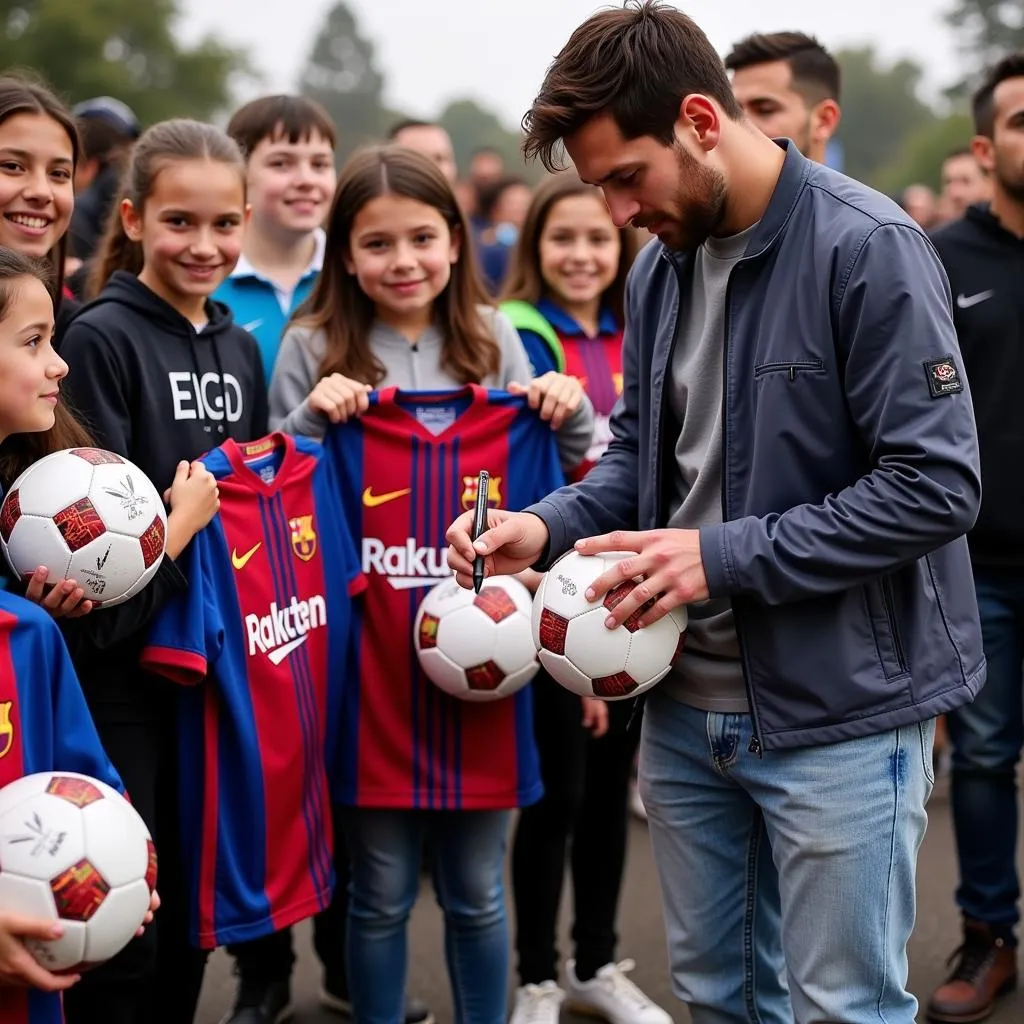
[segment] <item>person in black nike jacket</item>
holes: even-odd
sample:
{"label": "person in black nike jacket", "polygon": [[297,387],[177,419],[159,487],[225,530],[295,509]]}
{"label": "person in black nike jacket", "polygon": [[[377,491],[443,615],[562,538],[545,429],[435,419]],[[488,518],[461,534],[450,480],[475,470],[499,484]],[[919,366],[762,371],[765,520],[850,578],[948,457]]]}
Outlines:
{"label": "person in black nike jacket", "polygon": [[981,513],[968,536],[989,678],[973,704],[962,706],[948,716],[953,749],[951,796],[960,875],[956,899],[963,916],[964,936],[949,977],[932,995],[927,1016],[940,1024],[980,1020],[992,1010],[996,998],[1015,987],[1020,886],[1016,865],[1018,809],[1016,775],[1024,741],[1024,475],[1024,409],[1019,388],[1024,374],[1024,118],[1024,52],[1009,56],[992,68],[974,98],[974,154],[992,180],[992,202],[969,207],[963,218],[938,230],[933,239],[949,277],[954,303],[954,321],[974,403],[980,447],[982,486]]}

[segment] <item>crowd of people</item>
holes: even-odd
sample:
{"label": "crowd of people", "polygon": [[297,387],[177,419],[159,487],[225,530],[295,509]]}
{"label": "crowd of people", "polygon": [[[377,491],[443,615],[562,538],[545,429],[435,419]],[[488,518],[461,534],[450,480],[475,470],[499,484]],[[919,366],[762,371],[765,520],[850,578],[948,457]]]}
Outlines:
{"label": "crowd of people", "polygon": [[[618,1024],[670,1024],[672,1017],[629,980],[616,935],[634,778],[659,868],[673,988],[696,1024],[915,1021],[919,1004],[907,989],[906,945],[914,924],[916,867],[939,744],[949,743],[963,936],[924,1012],[938,1024],[981,1021],[1016,983],[1018,765],[1024,738],[1024,550],[1018,516],[1024,425],[1014,391],[1024,369],[1016,258],[1024,233],[1024,55],[994,65],[973,98],[974,137],[943,161],[941,195],[911,184],[895,202],[825,166],[827,145],[841,125],[841,68],[817,39],[796,31],[751,35],[722,58],[687,15],[646,0],[588,18],[554,60],[525,120],[525,151],[548,171],[535,188],[484,147],[461,169],[442,125],[407,119],[337,169],[334,150],[346,127],[302,95],[261,96],[235,111],[225,130],[180,118],[144,128],[123,102],[102,96],[68,109],[39,81],[0,76],[0,494],[38,457],[93,444],[129,458],[151,478],[168,503],[166,556],[150,585],[120,607],[98,609],[80,581],[1,577],[0,707],[13,708],[14,738],[0,754],[0,786],[34,770],[79,770],[126,791],[156,839],[161,868],[151,924],[112,961],[81,974],[54,976],[33,960],[22,941],[59,935],[59,926],[0,909],[0,1023],[185,1024],[194,1019],[209,949],[226,944],[236,966],[238,994],[224,1024],[269,1024],[292,1015],[293,923],[312,916],[323,1006],[362,1024],[433,1024],[433,1012],[405,988],[408,922],[426,858],[442,910],[456,1024],[554,1024],[565,1004]],[[218,922],[228,857],[215,870],[196,867],[185,787],[196,775],[187,716],[212,714],[161,673],[152,640],[198,592],[197,536],[227,521],[227,478],[251,465],[268,490],[284,475],[295,436],[327,476],[361,474],[346,524],[332,524],[358,553],[350,588],[354,670],[310,710],[324,743],[283,735],[300,760],[261,754],[266,788],[284,771],[332,781],[308,862],[322,855],[316,892],[301,904],[283,901],[270,819],[256,895]],[[593,584],[594,601],[622,580],[645,578],[609,615],[609,625],[688,606],[687,642],[670,675],[642,703],[581,700],[541,673],[519,699],[457,708],[438,693],[425,700],[441,725],[422,726],[415,690],[427,685],[395,638],[370,626],[376,562],[367,556],[368,511],[414,490],[390,467],[353,461],[353,424],[383,422],[403,446],[437,452],[411,471],[441,511],[404,513],[401,531],[470,586],[473,557],[531,586],[564,550],[636,552]],[[482,395],[499,395],[542,427],[535,481],[505,481],[482,538],[444,495],[459,475],[441,442]],[[562,963],[556,936],[566,870],[572,878],[572,955]],[[398,423],[395,403],[425,392],[458,396]],[[514,735],[517,758],[499,767],[485,738]],[[305,560],[313,526],[290,523],[292,548]],[[229,683],[258,704],[257,669]],[[444,729],[479,738],[448,757]],[[229,687],[209,659],[209,692]],[[259,545],[229,563],[239,575]]]}

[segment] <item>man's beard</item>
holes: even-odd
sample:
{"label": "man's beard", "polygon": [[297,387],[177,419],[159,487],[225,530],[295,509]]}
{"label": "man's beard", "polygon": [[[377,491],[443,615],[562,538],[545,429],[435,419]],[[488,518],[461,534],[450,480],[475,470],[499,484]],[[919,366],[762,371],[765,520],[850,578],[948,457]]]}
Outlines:
{"label": "man's beard", "polygon": [[726,191],[725,183],[720,173],[703,165],[682,147],[678,145],[677,152],[681,185],[669,223],[670,229],[661,233],[661,241],[675,251],[687,251],[695,249],[705,242],[719,227],[725,215]]}

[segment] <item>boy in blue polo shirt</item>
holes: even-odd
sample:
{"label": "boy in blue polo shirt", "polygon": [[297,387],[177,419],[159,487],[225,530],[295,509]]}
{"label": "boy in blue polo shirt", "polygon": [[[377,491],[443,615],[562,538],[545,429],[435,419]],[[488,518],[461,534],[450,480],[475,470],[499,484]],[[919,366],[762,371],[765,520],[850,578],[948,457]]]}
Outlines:
{"label": "boy in blue polo shirt", "polygon": [[303,96],[279,95],[259,98],[237,110],[226,129],[245,154],[248,171],[248,199],[252,210],[241,257],[232,273],[213,296],[231,308],[235,321],[257,338],[268,385],[284,328],[295,309],[306,299],[323,263],[324,235],[321,225],[327,215],[336,183],[335,163],[336,129],[329,115],[319,104]]}

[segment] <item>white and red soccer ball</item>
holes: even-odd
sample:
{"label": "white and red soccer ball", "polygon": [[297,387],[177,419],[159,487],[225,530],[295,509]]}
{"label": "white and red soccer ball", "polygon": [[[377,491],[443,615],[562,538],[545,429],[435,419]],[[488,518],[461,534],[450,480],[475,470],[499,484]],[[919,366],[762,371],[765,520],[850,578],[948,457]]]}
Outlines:
{"label": "white and red soccer ball", "polygon": [[17,780],[0,790],[0,907],[38,920],[60,920],[64,935],[56,940],[25,940],[29,951],[42,966],[53,972],[78,971],[110,959],[132,939],[148,913],[157,875],[156,852],[149,833],[138,814],[126,799],[102,782],[76,773],[55,771],[33,774]]}
{"label": "white and red soccer ball", "polygon": [[542,666],[561,685],[583,696],[615,701],[637,696],[657,684],[669,671],[683,648],[687,620],[685,608],[679,607],[655,623],[640,629],[637,625],[644,609],[632,614],[625,623],[610,631],[604,624],[609,612],[638,584],[636,580],[625,581],[606,594],[602,601],[589,603],[584,595],[590,584],[629,553],[616,552],[587,557],[571,550],[550,568],[533,598],[532,632]]}
{"label": "white and red soccer ball", "polygon": [[466,701],[481,702],[504,699],[523,687],[533,678],[539,666],[531,634],[531,594],[523,584],[511,577],[492,577],[487,580],[479,594],[460,587],[452,577],[434,586],[423,599],[414,623],[414,644],[422,670],[438,687],[452,696]]}
{"label": "white and red soccer ball", "polygon": [[32,574],[38,566],[47,566],[49,584],[72,578],[82,587],[87,598],[99,605],[114,606],[137,594],[157,572],[166,547],[166,513],[159,493],[143,472],[120,455],[94,448],[77,448],[50,454],[27,468],[11,486],[0,506],[0,547],[14,571],[21,578]]}

